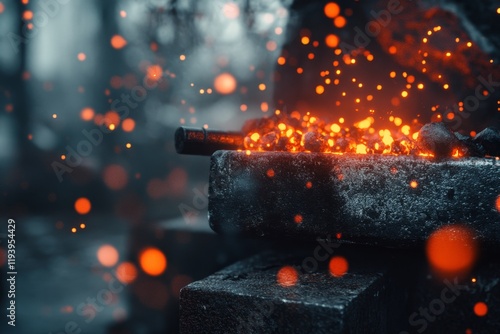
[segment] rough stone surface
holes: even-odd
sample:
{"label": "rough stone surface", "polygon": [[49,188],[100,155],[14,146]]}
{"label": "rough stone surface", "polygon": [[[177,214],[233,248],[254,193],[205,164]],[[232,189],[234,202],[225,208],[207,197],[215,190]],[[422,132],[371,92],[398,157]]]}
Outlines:
{"label": "rough stone surface", "polygon": [[291,238],[314,240],[318,237],[340,233],[343,241],[394,247],[412,247],[422,244],[437,227],[452,223],[461,223],[471,228],[485,247],[497,250],[500,240],[500,214],[495,207],[500,191],[500,164],[496,159],[478,158],[466,158],[435,161],[420,157],[367,155],[339,155],[315,153],[255,152],[249,155],[243,152],[218,151],[212,156],[210,176],[209,201],[209,221],[212,228],[219,233],[238,233],[262,237]]}
{"label": "rough stone surface", "polygon": [[[327,270],[327,260],[319,265],[317,270],[312,272],[303,271],[301,264],[305,258],[312,257],[313,253],[280,254],[268,252],[237,263],[202,280],[191,284],[181,290],[181,333],[383,333],[394,332],[400,319],[404,318],[404,309],[407,293],[394,279],[388,265],[382,264],[381,258],[375,262],[376,252],[372,252],[372,256],[346,256],[350,265],[348,273],[341,277],[333,277]],[[282,266],[289,266],[297,268],[298,280],[295,285],[284,287],[278,284],[276,276]],[[383,261],[387,263],[391,261],[386,257]]]}
{"label": "rough stone surface", "polygon": [[493,156],[500,156],[500,131],[492,128],[487,128],[482,131],[475,136],[474,142],[480,145],[484,148],[486,154]]}
{"label": "rough stone surface", "polygon": [[423,152],[431,153],[440,158],[452,156],[452,152],[460,146],[460,142],[453,132],[446,128],[443,123],[427,123],[419,130],[418,145]]}

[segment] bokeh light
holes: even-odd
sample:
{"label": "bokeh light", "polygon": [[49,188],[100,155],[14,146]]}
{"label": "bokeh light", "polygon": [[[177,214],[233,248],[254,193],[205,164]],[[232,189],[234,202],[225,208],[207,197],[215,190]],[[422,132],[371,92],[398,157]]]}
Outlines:
{"label": "bokeh light", "polygon": [[486,315],[488,312],[488,307],[486,303],[482,302],[477,302],[474,306],[474,312],[478,317],[482,317]]}
{"label": "bokeh light", "polygon": [[477,246],[472,233],[469,229],[460,225],[448,225],[440,228],[433,232],[427,241],[426,250],[428,260],[432,268],[437,272],[444,275],[459,274],[463,273],[469,270],[475,262],[477,255]]}
{"label": "bokeh light", "polygon": [[120,190],[124,188],[127,184],[128,180],[128,176],[127,172],[123,166],[115,164],[113,164],[108,166],[104,169],[103,176],[104,183],[112,190]]}
{"label": "bokeh light", "polygon": [[290,287],[296,285],[298,280],[298,273],[296,269],[290,266],[285,266],[279,269],[276,277],[277,281],[278,284],[283,287]]}
{"label": "bokeh light", "polygon": [[124,48],[127,44],[127,42],[122,36],[118,35],[114,35],[111,39],[110,44],[111,42],[112,47],[116,49],[120,49]]}
{"label": "bokeh light", "polygon": [[348,262],[344,257],[340,256],[335,256],[330,259],[329,266],[329,270],[331,274],[335,277],[341,277],[347,273],[349,267]]}
{"label": "bokeh light", "polygon": [[162,274],[166,270],[167,266],[167,259],[163,253],[159,249],[152,247],[148,247],[142,251],[139,255],[139,262],[142,270],[147,274],[153,276],[158,276]]}
{"label": "bokeh light", "polygon": [[137,275],[137,270],[134,264],[130,262],[123,262],[117,267],[116,271],[116,275],[119,281],[125,284],[128,284],[132,282],[136,279]]}
{"label": "bokeh light", "polygon": [[118,261],[119,257],[119,254],[115,247],[107,244],[100,247],[97,252],[97,257],[102,266],[109,267],[111,267],[115,265]]}
{"label": "bokeh light", "polygon": [[89,199],[85,197],[81,197],[77,199],[74,204],[74,207],[77,213],[84,215],[89,213],[91,209],[91,203]]}
{"label": "bokeh light", "polygon": [[233,75],[229,73],[222,73],[217,76],[214,81],[214,87],[217,92],[221,94],[226,95],[233,93],[236,89],[237,85],[237,82]]}

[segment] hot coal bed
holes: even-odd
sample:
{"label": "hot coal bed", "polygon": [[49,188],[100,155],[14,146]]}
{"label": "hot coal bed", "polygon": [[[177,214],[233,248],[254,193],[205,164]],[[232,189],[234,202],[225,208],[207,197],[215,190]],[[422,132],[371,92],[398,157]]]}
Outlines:
{"label": "hot coal bed", "polygon": [[[291,249],[268,252],[237,264],[184,288],[181,294],[181,330],[187,333],[209,328],[210,332],[220,332],[224,329],[246,332],[285,332],[289,331],[354,333],[415,332],[467,332],[472,326],[481,333],[492,333],[500,328],[500,287],[498,280],[500,265],[495,258],[500,240],[500,132],[488,128],[471,138],[449,131],[440,123],[430,123],[420,128],[418,140],[410,144],[414,149],[407,154],[365,154],[303,151],[299,152],[254,150],[245,149],[245,133],[186,128],[179,128],[176,134],[176,148],[179,153],[211,155],[209,190],[209,222],[212,229],[224,235],[266,238],[292,245]],[[447,227],[467,230],[471,239],[452,234],[465,247],[478,246],[482,258],[464,271],[457,271],[454,276],[440,275],[431,269],[420,254],[435,232]],[[349,259],[349,271],[339,278],[334,275],[327,258],[339,254]],[[481,319],[471,311],[481,301],[487,301],[489,316]],[[325,139],[309,136],[318,142],[307,147],[319,150]],[[308,252],[299,250],[315,242],[319,246]],[[283,268],[293,268],[285,274],[284,283],[279,280]],[[458,147],[461,156],[452,156]]]}

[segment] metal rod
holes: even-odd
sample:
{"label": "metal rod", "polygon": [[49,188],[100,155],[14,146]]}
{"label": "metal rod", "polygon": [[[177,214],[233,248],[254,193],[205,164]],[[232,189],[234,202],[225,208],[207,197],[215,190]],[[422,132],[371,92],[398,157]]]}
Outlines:
{"label": "metal rod", "polygon": [[243,135],[239,132],[230,132],[215,130],[208,130],[204,128],[197,128],[179,127],[175,133],[175,144],[176,152],[180,154],[199,155],[208,156],[212,155],[215,151],[222,150],[235,150],[243,148]]}

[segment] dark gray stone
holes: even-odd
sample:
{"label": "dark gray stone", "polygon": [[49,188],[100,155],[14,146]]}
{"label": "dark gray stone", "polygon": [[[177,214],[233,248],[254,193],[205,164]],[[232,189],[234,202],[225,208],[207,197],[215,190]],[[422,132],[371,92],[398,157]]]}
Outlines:
{"label": "dark gray stone", "polygon": [[443,123],[427,123],[420,129],[418,139],[418,147],[424,152],[433,154],[439,158],[448,157],[452,156],[453,150],[458,148],[461,146],[459,141],[452,131],[446,128]]}
{"label": "dark gray stone", "polygon": [[[402,284],[402,280],[397,281],[386,265],[381,263],[391,263],[391,257],[386,254],[376,261],[377,252],[372,250],[370,255],[347,257],[350,267],[349,272],[340,278],[332,276],[327,269],[328,260],[320,264],[315,272],[305,272],[301,266],[305,258],[313,256],[312,252],[289,254],[268,252],[237,263],[202,280],[191,284],[181,290],[181,333],[387,333],[396,331],[399,319],[404,317],[404,309],[407,293]],[[282,266],[292,266],[299,273],[296,285],[284,287],[278,284],[276,276]]]}
{"label": "dark gray stone", "polygon": [[475,136],[474,142],[480,145],[484,148],[486,154],[493,156],[500,156],[500,131],[492,128],[487,128],[482,131]]}
{"label": "dark gray stone", "polygon": [[[478,158],[466,158],[435,161],[423,157],[398,156],[271,152],[252,152],[250,156],[242,152],[218,151],[212,156],[210,176],[209,201],[209,221],[212,228],[219,233],[234,233],[265,237],[313,240],[324,235],[341,233],[344,241],[393,247],[411,247],[423,244],[436,228],[452,223],[461,223],[471,228],[484,246],[497,250],[500,240],[500,214],[495,207],[496,198],[500,193],[500,164],[496,159]],[[418,182],[415,188],[410,187],[412,181]]]}

